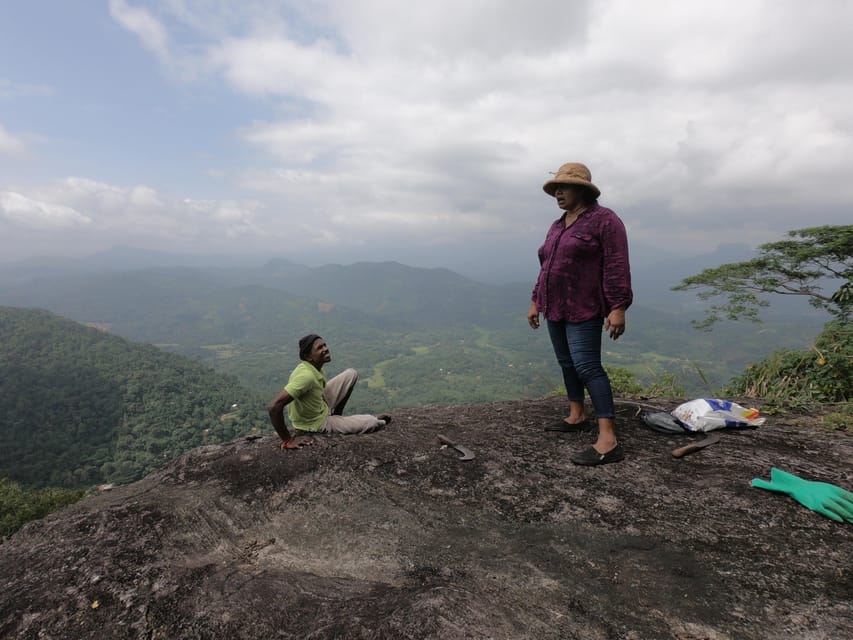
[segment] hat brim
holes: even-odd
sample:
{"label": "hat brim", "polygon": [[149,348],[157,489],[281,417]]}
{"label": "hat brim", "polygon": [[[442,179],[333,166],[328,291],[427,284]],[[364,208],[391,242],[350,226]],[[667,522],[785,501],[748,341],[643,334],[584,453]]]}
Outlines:
{"label": "hat brim", "polygon": [[568,184],[581,186],[586,188],[592,192],[596,198],[600,196],[600,190],[591,182],[577,178],[568,176],[564,177],[558,175],[543,185],[543,190],[550,196],[554,197],[556,189],[559,185],[564,185]]}

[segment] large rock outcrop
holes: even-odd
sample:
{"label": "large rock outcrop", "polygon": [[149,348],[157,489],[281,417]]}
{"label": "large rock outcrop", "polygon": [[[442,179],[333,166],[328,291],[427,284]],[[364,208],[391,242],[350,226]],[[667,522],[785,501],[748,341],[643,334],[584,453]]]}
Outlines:
{"label": "large rock outcrop", "polygon": [[[767,475],[771,466],[847,487],[853,485],[851,436],[799,427],[782,416],[755,430],[723,433],[720,443],[678,460],[669,451],[691,437],[662,435],[643,427],[632,404],[620,404],[621,438],[628,452],[625,462],[598,468],[575,468],[568,457],[592,435],[547,433],[541,427],[559,416],[565,401],[555,399],[400,410],[386,430],[363,436],[318,438],[315,446],[282,453],[274,435],[196,449],[146,479],[90,498],[24,528],[0,547],[0,638],[169,638],[498,638],[755,639],[780,638],[839,639],[853,633],[853,527],[824,518],[782,495],[750,488],[750,478]],[[439,448],[437,433],[449,435],[476,451],[475,460],[460,463],[452,450]]]}

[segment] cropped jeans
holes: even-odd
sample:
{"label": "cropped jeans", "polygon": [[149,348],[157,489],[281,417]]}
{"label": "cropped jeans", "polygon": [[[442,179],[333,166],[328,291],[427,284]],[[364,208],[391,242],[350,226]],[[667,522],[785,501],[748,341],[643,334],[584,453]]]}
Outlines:
{"label": "cropped jeans", "polygon": [[562,372],[568,398],[571,401],[584,402],[584,387],[588,390],[597,418],[616,418],[611,384],[601,362],[601,347],[603,318],[594,318],[587,321],[578,323],[547,321],[548,331],[557,360]]}

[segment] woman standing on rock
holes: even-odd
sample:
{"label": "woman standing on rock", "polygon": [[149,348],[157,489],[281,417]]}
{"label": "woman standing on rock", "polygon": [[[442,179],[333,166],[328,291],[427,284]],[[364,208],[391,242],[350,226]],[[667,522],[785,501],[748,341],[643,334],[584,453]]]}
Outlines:
{"label": "woman standing on rock", "polygon": [[574,464],[591,466],[621,461],[624,456],[623,447],[617,443],[615,431],[615,409],[610,381],[601,363],[601,344],[602,326],[615,341],[625,332],[625,312],[632,302],[632,295],[627,238],[624,224],[614,212],[598,204],[599,189],[592,183],[589,169],[581,163],[567,163],[560,167],[554,177],[543,185],[544,192],[556,199],[557,206],[565,212],[552,224],[538,253],[541,268],[533,293],[527,319],[533,330],[540,326],[539,313],[544,315],[555,354],[562,371],[570,407],[569,416],[544,429],[552,431],[575,432],[585,430],[587,420],[584,410],[584,387],[589,392],[598,423],[598,437],[594,444],[574,454],[571,459]]}

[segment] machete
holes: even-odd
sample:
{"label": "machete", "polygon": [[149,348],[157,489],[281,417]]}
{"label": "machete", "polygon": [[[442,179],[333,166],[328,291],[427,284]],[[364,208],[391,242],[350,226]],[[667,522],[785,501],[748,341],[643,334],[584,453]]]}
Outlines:
{"label": "machete", "polygon": [[711,433],[701,440],[695,441],[691,443],[675,449],[671,452],[673,457],[680,458],[688,454],[718,442],[720,438],[719,434],[715,433]]}
{"label": "machete", "polygon": [[458,459],[461,461],[468,461],[474,459],[475,456],[473,452],[465,446],[457,444],[442,434],[438,434],[438,440],[444,444],[456,449],[461,455]]}

